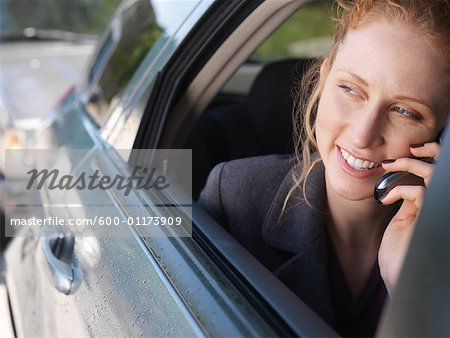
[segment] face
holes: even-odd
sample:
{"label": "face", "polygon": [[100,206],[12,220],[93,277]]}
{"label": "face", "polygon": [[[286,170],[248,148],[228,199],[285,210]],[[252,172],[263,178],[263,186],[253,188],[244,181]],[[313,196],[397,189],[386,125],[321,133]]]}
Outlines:
{"label": "face", "polygon": [[318,149],[326,169],[326,180],[328,193],[333,193],[350,200],[372,199],[374,186],[378,178],[385,173],[380,164],[384,160],[411,156],[410,145],[434,140],[440,130],[445,124],[450,107],[448,95],[450,88],[450,78],[436,50],[417,33],[413,27],[406,24],[378,20],[348,32],[338,51],[334,62],[326,78],[319,103],[316,122],[316,133]]}

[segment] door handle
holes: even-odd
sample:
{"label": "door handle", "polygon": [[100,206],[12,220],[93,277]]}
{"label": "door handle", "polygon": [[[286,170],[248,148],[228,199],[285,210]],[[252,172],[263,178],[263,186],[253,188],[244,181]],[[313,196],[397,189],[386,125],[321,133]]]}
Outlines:
{"label": "door handle", "polygon": [[71,233],[61,234],[63,233],[56,233],[58,234],[42,237],[41,238],[41,245],[46,262],[47,261],[52,277],[55,288],[64,294],[68,294],[74,279],[74,266],[73,262],[74,256],[75,239]]}

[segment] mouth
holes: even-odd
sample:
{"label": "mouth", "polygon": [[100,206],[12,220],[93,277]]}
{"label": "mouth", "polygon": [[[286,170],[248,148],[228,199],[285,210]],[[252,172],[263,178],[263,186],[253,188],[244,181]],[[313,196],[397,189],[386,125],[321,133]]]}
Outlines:
{"label": "mouth", "polygon": [[342,155],[342,156],[348,165],[355,170],[364,171],[379,167],[381,166],[381,162],[370,161],[372,160],[366,159],[358,158],[352,155],[344,149],[340,147],[338,147]]}

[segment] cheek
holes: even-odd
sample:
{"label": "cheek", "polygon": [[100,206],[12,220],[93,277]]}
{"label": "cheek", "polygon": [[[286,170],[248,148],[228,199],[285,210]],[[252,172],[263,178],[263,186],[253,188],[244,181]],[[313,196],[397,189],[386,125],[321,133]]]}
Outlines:
{"label": "cheek", "polygon": [[343,110],[341,106],[331,95],[327,95],[325,92],[319,103],[317,115],[316,126],[316,133],[319,143],[324,139],[336,137],[345,129],[346,124],[345,117],[342,112]]}
{"label": "cheek", "polygon": [[410,150],[410,146],[413,144],[428,142],[429,140],[429,136],[427,136],[428,133],[409,131],[403,131],[393,128],[392,128],[389,133],[385,138],[388,151],[388,156],[393,158],[408,157],[412,156]]}
{"label": "cheek", "polygon": [[326,136],[331,134],[332,130],[331,128],[332,128],[329,124],[330,122],[327,116],[326,112],[327,110],[325,109],[323,100],[321,100],[318,107],[316,122],[316,137],[320,153],[323,148],[323,144],[325,143]]}

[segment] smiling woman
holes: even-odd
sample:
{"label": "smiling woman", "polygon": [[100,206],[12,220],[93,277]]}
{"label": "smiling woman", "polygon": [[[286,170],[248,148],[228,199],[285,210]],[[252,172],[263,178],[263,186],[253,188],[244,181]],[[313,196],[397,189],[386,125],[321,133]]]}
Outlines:
{"label": "smiling woman", "polygon": [[[374,1],[366,0],[338,1],[342,14],[338,20],[334,44],[328,56],[318,62],[303,82],[305,98],[296,111],[296,159],[293,167],[291,160],[272,156],[235,161],[219,165],[213,171],[199,200],[210,213],[223,222],[225,227],[243,243],[288,286],[344,336],[373,336],[386,298],[395,286],[423,198],[425,187],[418,185],[397,186],[378,204],[373,197],[374,186],[381,175],[391,171],[406,171],[423,178],[427,187],[433,170],[433,164],[419,160],[414,157],[438,158],[439,144],[434,141],[445,124],[450,110],[449,27],[450,1],[392,0]],[[280,252],[289,254],[289,259],[279,259]],[[239,199],[231,193],[238,187],[240,192]]]}
{"label": "smiling woman", "polygon": [[[328,194],[336,194],[348,199],[356,200],[370,198],[373,193],[373,186],[384,169],[381,165],[382,160],[400,158],[410,156],[410,144],[433,141],[447,119],[446,99],[448,86],[444,66],[440,61],[438,53],[423,42],[423,38],[408,25],[403,23],[390,23],[386,21],[378,21],[349,32],[341,45],[325,82],[317,112],[316,131],[319,152],[326,169]],[[416,81],[417,73],[422,74],[421,81]],[[364,46],[364,40],[373,42],[368,46]],[[370,170],[360,170],[367,169],[370,162],[374,164]]]}

